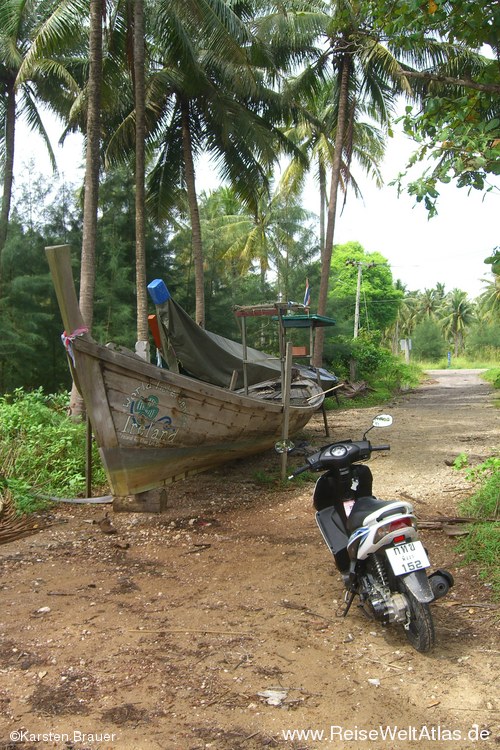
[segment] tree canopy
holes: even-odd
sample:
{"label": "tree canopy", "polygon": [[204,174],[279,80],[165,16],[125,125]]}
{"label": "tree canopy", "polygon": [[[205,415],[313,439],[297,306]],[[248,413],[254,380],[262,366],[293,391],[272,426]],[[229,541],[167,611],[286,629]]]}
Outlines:
{"label": "tree canopy", "polygon": [[[393,0],[390,14],[381,0],[288,0],[279,4],[256,0],[63,0],[7,0],[0,4],[0,160],[3,182],[0,222],[0,313],[5,330],[4,357],[18,333],[12,312],[30,284],[45,295],[39,264],[22,281],[16,261],[25,236],[34,248],[48,234],[65,242],[68,232],[82,248],[80,289],[89,321],[95,311],[97,336],[109,335],[118,321],[118,339],[140,319],[138,338],[145,338],[145,268],[173,269],[190,312],[202,326],[216,315],[224,327],[226,319],[218,296],[236,288],[243,294],[297,296],[307,276],[314,285],[318,313],[333,312],[347,332],[355,300],[361,331],[396,336],[396,327],[416,324],[415,300],[396,286],[382,256],[351,244],[349,266],[343,248],[334,243],[339,204],[358,192],[358,173],[363,170],[380,183],[380,160],[393,125],[398,97],[408,102],[403,124],[418,146],[411,164],[425,171],[410,183],[403,164],[399,184],[435,213],[441,184],[454,181],[459,187],[486,191],[494,189],[492,179],[500,173],[500,150],[498,2],[487,0],[479,6],[471,0]],[[61,118],[62,135],[76,129],[83,133],[87,160],[83,225],[75,202],[78,226],[37,227],[11,206],[13,154],[19,117],[44,135],[42,105]],[[447,297],[449,324],[446,333],[460,350],[476,313],[495,321],[498,309],[498,274],[474,311],[458,295]],[[196,178],[200,156],[210,156],[226,192],[199,197]],[[320,232],[301,205],[299,188],[307,171],[316,170]],[[46,308],[40,300],[40,316],[24,339],[38,346]],[[276,186],[273,171],[292,158],[285,180]],[[444,321],[444,299],[427,299]],[[135,314],[124,301],[134,291],[140,300]],[[322,330],[316,338],[315,363],[322,358]],[[452,307],[461,308],[464,332]],[[363,283],[356,303],[358,270]]]}

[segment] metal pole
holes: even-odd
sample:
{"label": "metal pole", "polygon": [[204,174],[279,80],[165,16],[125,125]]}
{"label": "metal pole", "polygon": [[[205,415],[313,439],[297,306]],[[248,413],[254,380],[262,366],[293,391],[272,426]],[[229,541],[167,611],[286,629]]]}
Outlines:
{"label": "metal pole", "polygon": [[[288,440],[289,432],[289,420],[290,400],[291,382],[292,360],[292,343],[288,342],[286,346],[285,371],[285,376],[282,385],[283,414],[282,439],[284,443]],[[281,476],[282,480],[285,480],[287,475],[287,457],[288,453],[285,449],[282,454],[281,471]]]}

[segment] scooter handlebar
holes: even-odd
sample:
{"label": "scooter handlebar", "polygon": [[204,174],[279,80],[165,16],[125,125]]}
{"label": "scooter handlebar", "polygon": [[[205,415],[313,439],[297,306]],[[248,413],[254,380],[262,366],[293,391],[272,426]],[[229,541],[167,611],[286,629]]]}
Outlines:
{"label": "scooter handlebar", "polygon": [[[295,469],[287,478],[290,480],[307,471],[315,472],[328,470],[334,466],[346,466],[359,461],[368,460],[372,452],[377,451],[389,451],[391,447],[387,444],[376,446],[372,446],[367,440],[356,443],[341,443],[330,446],[326,446],[317,453],[309,457],[308,463]],[[326,455],[335,445],[345,446],[345,452],[339,456]],[[351,451],[350,457],[347,453]]]}
{"label": "scooter handlebar", "polygon": [[293,473],[288,476],[289,481],[290,480],[302,473],[306,471],[311,469],[311,467],[308,463],[296,469]]}

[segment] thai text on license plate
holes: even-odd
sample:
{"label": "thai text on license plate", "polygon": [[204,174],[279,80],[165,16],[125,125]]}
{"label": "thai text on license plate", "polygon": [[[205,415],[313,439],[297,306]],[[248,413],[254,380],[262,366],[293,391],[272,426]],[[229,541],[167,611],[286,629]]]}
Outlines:
{"label": "thai text on license plate", "polygon": [[391,548],[385,549],[392,568],[395,575],[402,575],[429,567],[430,563],[423,545],[419,540],[405,544],[401,544]]}

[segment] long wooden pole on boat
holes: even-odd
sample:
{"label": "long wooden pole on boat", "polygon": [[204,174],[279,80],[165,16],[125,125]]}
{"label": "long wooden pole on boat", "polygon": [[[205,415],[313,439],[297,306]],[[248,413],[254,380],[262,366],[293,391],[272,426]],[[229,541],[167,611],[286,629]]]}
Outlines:
{"label": "long wooden pole on boat", "polygon": [[[71,245],[48,246],[45,249],[65,330],[70,335],[73,331],[85,327],[78,303],[74,286],[71,263]],[[86,419],[86,445],[85,458],[86,496],[91,498],[92,490],[92,429],[88,413]]]}
{"label": "long wooden pole on boat", "polygon": [[[292,343],[288,342],[286,346],[285,368],[282,386],[283,414],[282,439],[284,443],[288,440],[289,432],[289,422],[290,402],[291,382],[292,360]],[[282,453],[281,472],[281,478],[286,480],[287,472],[287,458],[288,454],[286,450]]]}
{"label": "long wooden pole on boat", "polygon": [[45,249],[63,322],[64,328],[69,334],[73,331],[84,326],[84,322],[79,307],[74,286],[69,245],[61,245],[46,247]]}

